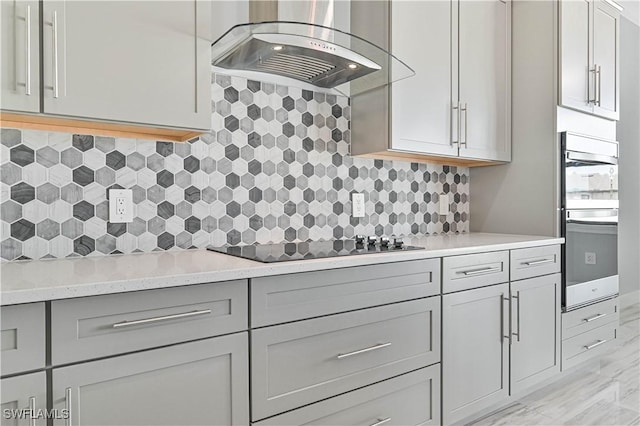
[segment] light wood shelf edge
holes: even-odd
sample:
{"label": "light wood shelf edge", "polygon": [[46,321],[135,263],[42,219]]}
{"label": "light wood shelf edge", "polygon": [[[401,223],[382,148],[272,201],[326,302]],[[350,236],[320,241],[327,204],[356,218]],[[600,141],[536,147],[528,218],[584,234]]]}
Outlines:
{"label": "light wood shelf edge", "polygon": [[7,128],[14,128],[83,134],[141,139],[160,140],[174,142],[185,142],[207,132],[142,126],[114,123],[81,120],[56,117],[34,115],[0,112],[0,127]]}
{"label": "light wood shelf edge", "polygon": [[353,157],[369,158],[383,160],[387,160],[406,161],[420,163],[427,163],[463,167],[479,167],[500,165],[501,164],[506,164],[503,162],[465,159],[464,158],[444,157],[422,154],[394,151],[382,151],[356,155]]}

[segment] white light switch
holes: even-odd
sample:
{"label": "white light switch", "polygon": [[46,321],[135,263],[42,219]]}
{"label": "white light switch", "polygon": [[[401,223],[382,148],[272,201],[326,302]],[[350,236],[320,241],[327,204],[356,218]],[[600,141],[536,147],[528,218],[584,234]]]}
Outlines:
{"label": "white light switch", "polygon": [[449,195],[447,194],[440,194],[439,199],[439,214],[442,215],[446,215],[450,213],[449,204]]}
{"label": "white light switch", "polygon": [[365,216],[365,199],[363,193],[352,193],[352,216],[360,218]]}
{"label": "white light switch", "polygon": [[109,223],[127,223],[133,221],[133,211],[132,190],[124,189],[109,189]]}

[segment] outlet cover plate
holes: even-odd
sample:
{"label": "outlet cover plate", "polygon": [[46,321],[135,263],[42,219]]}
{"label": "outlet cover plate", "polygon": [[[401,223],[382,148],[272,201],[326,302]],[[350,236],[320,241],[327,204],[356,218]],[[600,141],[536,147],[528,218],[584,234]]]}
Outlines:
{"label": "outlet cover plate", "polygon": [[365,217],[365,199],[363,193],[352,193],[352,216],[358,218]]}
{"label": "outlet cover plate", "polygon": [[128,189],[109,189],[109,223],[128,223],[133,221],[133,211],[132,190]]}

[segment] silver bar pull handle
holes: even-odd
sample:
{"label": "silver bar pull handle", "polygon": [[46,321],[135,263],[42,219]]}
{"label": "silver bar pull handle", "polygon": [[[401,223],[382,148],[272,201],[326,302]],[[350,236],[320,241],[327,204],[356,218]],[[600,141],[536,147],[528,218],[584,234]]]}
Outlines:
{"label": "silver bar pull handle", "polygon": [[605,314],[598,314],[594,316],[587,318],[583,319],[583,321],[588,323],[589,322],[599,319],[608,315],[609,314],[603,313]]}
{"label": "silver bar pull handle", "polygon": [[601,66],[599,65],[598,64],[596,73],[597,77],[597,104],[600,108],[601,104]]}
{"label": "silver bar pull handle", "polygon": [[500,267],[487,267],[489,268],[484,268],[472,270],[457,272],[463,274],[466,276],[471,276],[487,274],[497,272],[499,272],[503,269]]}
{"label": "silver bar pull handle", "polygon": [[371,426],[380,426],[389,422],[391,419],[389,416],[388,418],[380,419],[378,419],[378,421],[370,425]]}
{"label": "silver bar pull handle", "polygon": [[66,425],[67,426],[72,426],[72,413],[71,394],[72,390],[71,387],[69,387],[65,389],[65,409],[67,410]]}
{"label": "silver bar pull handle", "polygon": [[163,316],[130,321],[123,321],[112,325],[113,328],[120,328],[133,326],[152,323],[184,318],[205,315],[210,314],[212,310],[208,309],[206,310],[202,310],[182,313]]}
{"label": "silver bar pull handle", "polygon": [[[457,144],[459,145],[460,141],[460,119],[459,104],[457,105],[452,105],[451,116],[451,123],[450,127],[451,133],[451,139],[450,146],[454,146],[452,145]],[[457,120],[456,125],[457,131],[456,140],[454,140],[453,133],[453,128],[454,128],[453,124],[454,110],[456,111],[457,116]]]}
{"label": "silver bar pull handle", "polygon": [[516,299],[516,332],[512,332],[513,335],[517,337],[517,342],[520,342],[520,295],[518,290],[515,295],[511,296],[513,298],[511,299]]}
{"label": "silver bar pull handle", "polygon": [[30,97],[31,93],[31,6],[27,4],[26,9],[26,48],[25,86],[25,94]]}
{"label": "silver bar pull handle", "polygon": [[586,350],[589,350],[599,346],[607,342],[608,340],[604,339],[606,340],[599,340],[595,343],[590,345],[584,346],[585,351]]}
{"label": "silver bar pull handle", "polygon": [[30,396],[29,401],[30,421],[30,426],[36,426],[36,397],[31,397]]}
{"label": "silver bar pull handle", "polygon": [[336,358],[338,359],[342,359],[347,358],[352,356],[369,352],[377,350],[391,346],[392,342],[388,342],[366,348],[347,353],[343,354],[338,354]]}
{"label": "silver bar pull handle", "polygon": [[53,35],[52,40],[53,38],[53,97],[58,99],[59,95],[59,70],[58,47],[58,24],[57,11],[54,11],[52,21]]}
{"label": "silver bar pull handle", "polygon": [[[595,64],[594,64],[593,68],[589,68],[588,76],[587,93],[587,103],[588,105],[592,103],[595,105],[597,101],[596,95],[597,79],[597,68]],[[593,72],[593,100],[591,94],[591,86],[592,88],[591,79],[591,75]]]}
{"label": "silver bar pull handle", "polygon": [[544,264],[551,263],[555,262],[555,259],[551,259],[543,259],[532,261],[523,262],[523,265],[528,266],[536,266]]}
{"label": "silver bar pull handle", "polygon": [[506,338],[509,342],[510,345],[511,343],[511,337],[512,339],[510,329],[508,333],[505,329],[505,325],[504,324],[506,317],[505,309],[504,307],[505,303],[509,303],[509,307],[510,305],[510,299],[506,297],[505,296],[503,292],[501,295],[501,309],[500,313],[501,317],[501,341],[502,339],[503,343]]}
{"label": "silver bar pull handle", "polygon": [[467,140],[468,120],[468,112],[467,103],[463,103],[460,109],[460,113],[464,112],[464,140],[460,143],[466,147],[467,149]]}

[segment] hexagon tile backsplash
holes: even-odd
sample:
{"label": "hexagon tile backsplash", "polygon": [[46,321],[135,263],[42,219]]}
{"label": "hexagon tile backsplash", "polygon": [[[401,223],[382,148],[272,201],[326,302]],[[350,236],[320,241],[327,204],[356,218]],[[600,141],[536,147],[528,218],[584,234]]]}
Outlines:
{"label": "hexagon tile backsplash", "polygon": [[[185,144],[1,128],[1,258],[7,260],[114,254],[225,245],[345,238],[358,234],[399,235],[469,231],[469,174],[466,168],[354,158],[349,156],[349,99],[221,75],[212,78],[214,112],[211,119],[214,131]],[[108,223],[108,188],[132,188],[136,216],[131,224]],[[351,218],[351,192],[365,193],[367,217]],[[446,217],[436,214],[440,193],[449,193],[452,213]]]}

